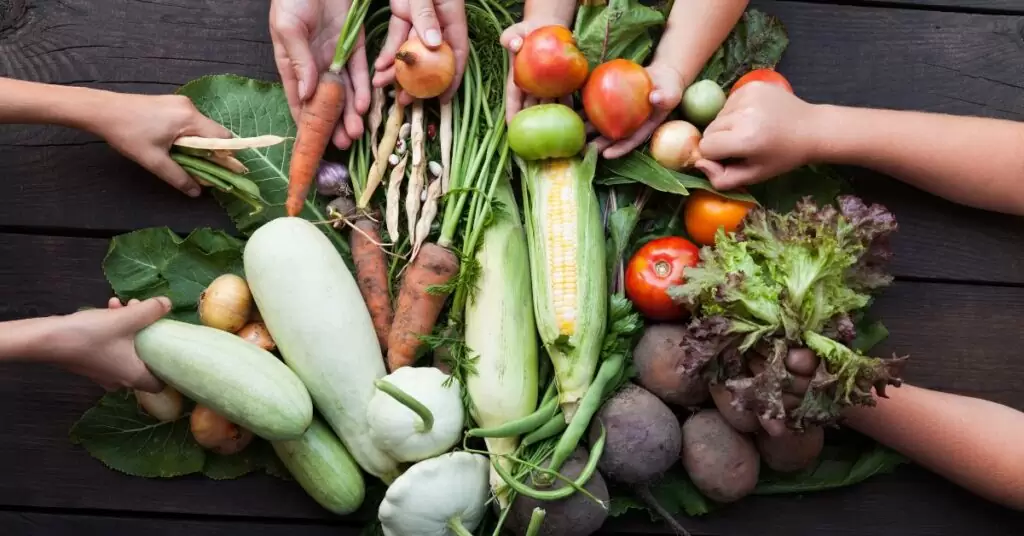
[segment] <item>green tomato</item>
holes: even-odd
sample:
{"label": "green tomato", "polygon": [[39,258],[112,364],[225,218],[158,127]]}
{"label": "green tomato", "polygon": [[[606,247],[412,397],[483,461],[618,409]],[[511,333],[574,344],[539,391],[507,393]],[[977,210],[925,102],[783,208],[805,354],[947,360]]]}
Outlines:
{"label": "green tomato", "polygon": [[508,137],[510,148],[523,160],[536,160],[554,158],[566,158],[578,154],[584,147],[586,140],[584,123],[577,113],[567,106],[560,104],[543,104],[524,109],[516,114],[509,126]]}
{"label": "green tomato", "polygon": [[711,80],[701,80],[688,87],[682,98],[682,106],[684,114],[689,121],[697,126],[704,127],[712,122],[725,105],[726,95],[724,91],[718,84]]}

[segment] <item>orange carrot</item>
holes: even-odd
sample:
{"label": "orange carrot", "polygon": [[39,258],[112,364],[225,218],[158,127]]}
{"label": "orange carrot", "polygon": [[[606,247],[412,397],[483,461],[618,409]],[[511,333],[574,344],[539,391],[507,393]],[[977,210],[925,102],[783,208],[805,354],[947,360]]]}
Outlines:
{"label": "orange carrot", "polygon": [[393,318],[393,313],[388,282],[388,264],[385,253],[380,244],[380,236],[377,223],[368,218],[358,218],[353,223],[354,228],[350,234],[350,244],[352,257],[355,264],[356,280],[365,303],[369,311],[382,350],[386,351]]}
{"label": "orange carrot", "polygon": [[313,182],[322,156],[333,133],[335,125],[342,113],[345,101],[345,86],[340,74],[328,71],[322,74],[314,95],[303,107],[301,114],[290,163],[288,193],[286,203],[287,214],[294,217],[300,213]]}
{"label": "orange carrot", "polygon": [[458,257],[449,249],[433,243],[425,243],[419,253],[419,256],[408,266],[400,289],[395,316],[389,336],[387,357],[389,370],[393,372],[399,368],[411,365],[415,362],[421,342],[420,337],[430,335],[447,297],[447,293],[429,293],[430,286],[445,285],[459,272],[460,264]]}

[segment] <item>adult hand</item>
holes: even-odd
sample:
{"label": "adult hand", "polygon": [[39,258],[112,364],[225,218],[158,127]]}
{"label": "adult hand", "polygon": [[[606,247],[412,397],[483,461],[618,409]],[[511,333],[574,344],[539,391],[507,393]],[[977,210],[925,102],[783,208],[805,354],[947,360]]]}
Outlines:
{"label": "adult hand", "polygon": [[[402,44],[412,35],[418,36],[429,49],[437,49],[444,40],[452,48],[455,58],[455,71],[452,84],[440,97],[441,102],[448,102],[460,86],[469,53],[469,39],[464,0],[390,0],[392,14],[389,24],[387,37],[374,64],[375,72],[372,85],[379,88],[392,84],[395,80],[395,57]],[[415,99],[403,90],[398,97],[401,104],[408,105]]]}
{"label": "adult hand", "polygon": [[627,138],[614,142],[603,137],[598,137],[594,142],[605,158],[612,159],[624,156],[643,143],[651,136],[655,129],[663,123],[671,111],[677,107],[681,101],[683,88],[683,80],[681,74],[674,68],[665,64],[654,62],[646,70],[652,82],[652,90],[648,97],[653,108],[649,118],[637,131]]}
{"label": "adult hand", "polygon": [[[567,26],[564,22],[555,18],[533,18],[535,19],[524,20],[505,29],[500,38],[501,43],[509,52],[514,66],[515,56],[521,48],[526,36],[538,28],[550,25],[556,25]],[[521,110],[538,104],[554,102],[550,99],[538,99],[524,92],[514,81],[514,70],[511,65],[507,77],[505,94],[506,104],[506,121],[511,122],[512,118]],[[572,107],[572,96],[570,95],[559,100],[566,105]]]}
{"label": "adult hand", "polygon": [[132,300],[125,306],[116,298],[110,298],[107,309],[96,309],[77,312],[62,318],[62,324],[59,334],[55,336],[50,354],[52,361],[73,373],[87,377],[110,391],[125,387],[150,392],[159,392],[164,384],[151,373],[135,353],[134,340],[136,333],[166,315],[171,309],[171,302],[164,296],[143,301]]}
{"label": "adult hand", "polygon": [[199,184],[182,168],[170,158],[169,152],[174,141],[181,136],[196,136],[216,138],[230,138],[233,134],[221,125],[201,114],[187,97],[179,95],[158,95],[116,94],[105,100],[101,110],[97,110],[95,124],[88,128],[104,138],[115,150],[136,162],[172,186],[192,197],[197,197],[202,192]]}
{"label": "adult hand", "polygon": [[[272,0],[270,11],[270,30],[276,63],[293,119],[298,122],[302,106],[315,92],[321,74],[327,70],[333,59],[340,31],[351,5],[350,0]],[[370,83],[364,36],[362,30],[342,75],[345,85],[346,97],[344,111],[334,133],[333,142],[339,148],[346,149],[362,135],[364,127],[362,117],[370,107]]]}
{"label": "adult hand", "polygon": [[[715,188],[724,191],[764,181],[806,164],[811,161],[817,137],[815,115],[817,108],[782,88],[761,82],[753,82],[739,89],[730,97],[717,117],[705,130],[699,148],[704,158],[696,163],[696,167],[705,173]],[[721,164],[723,160],[735,160],[733,163]]]}

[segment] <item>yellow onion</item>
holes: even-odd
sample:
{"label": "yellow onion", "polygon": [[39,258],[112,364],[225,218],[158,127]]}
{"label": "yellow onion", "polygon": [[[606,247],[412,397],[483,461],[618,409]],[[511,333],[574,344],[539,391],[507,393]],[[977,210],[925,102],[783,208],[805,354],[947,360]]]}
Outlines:
{"label": "yellow onion", "polygon": [[248,430],[238,426],[204,406],[197,404],[193,409],[190,420],[191,433],[198,444],[204,448],[223,455],[234,454],[244,449],[253,439],[253,434]]}
{"label": "yellow onion", "polygon": [[702,137],[698,128],[692,124],[681,120],[672,120],[664,123],[656,129],[650,140],[649,149],[650,154],[659,164],[668,169],[676,171],[692,168],[695,163],[702,158],[699,148],[699,144]]}
{"label": "yellow onion", "polygon": [[171,386],[167,385],[163,390],[157,393],[153,393],[137,390],[135,392],[136,399],[144,411],[153,417],[163,422],[173,421],[177,419],[182,415],[183,405],[183,398],[181,394]]}
{"label": "yellow onion", "polygon": [[451,85],[454,78],[455,66],[454,52],[448,43],[444,42],[435,50],[430,50],[418,37],[412,36],[400,48],[396,55],[395,70],[396,80],[403,89],[415,98],[426,99],[435,97],[443,93]]}
{"label": "yellow onion", "polygon": [[258,346],[268,351],[272,351],[277,347],[269,331],[264,323],[260,322],[250,322],[244,326],[241,330],[237,332],[237,335],[245,340]]}
{"label": "yellow onion", "polygon": [[249,320],[253,307],[253,301],[251,293],[244,279],[234,274],[224,274],[215,279],[200,295],[198,310],[200,321],[203,325],[233,333],[239,331]]}

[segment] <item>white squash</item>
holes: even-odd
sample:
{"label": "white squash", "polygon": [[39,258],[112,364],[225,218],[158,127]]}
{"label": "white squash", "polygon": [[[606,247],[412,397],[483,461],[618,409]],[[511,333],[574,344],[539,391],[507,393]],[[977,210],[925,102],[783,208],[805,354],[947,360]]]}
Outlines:
{"label": "white squash", "polygon": [[367,414],[371,439],[377,447],[399,462],[416,462],[442,454],[452,448],[461,439],[465,418],[465,414],[459,383],[448,375],[434,367],[402,367],[377,382],[378,390],[370,402]]}
{"label": "white squash", "polygon": [[476,529],[482,520],[489,493],[488,473],[489,461],[485,456],[463,452],[453,452],[422,461],[414,465],[390,485],[379,507],[378,516],[385,536],[436,536],[452,534],[465,534]]}
{"label": "white squash", "polygon": [[250,238],[244,250],[244,266],[246,277],[259,311],[285,361],[306,386],[316,407],[363,470],[389,483],[399,474],[397,462],[374,445],[369,436],[366,409],[375,392],[374,381],[386,375],[381,351],[369,313],[354,279],[341,257],[327,238],[315,225],[301,218],[281,217],[264,224]]}

